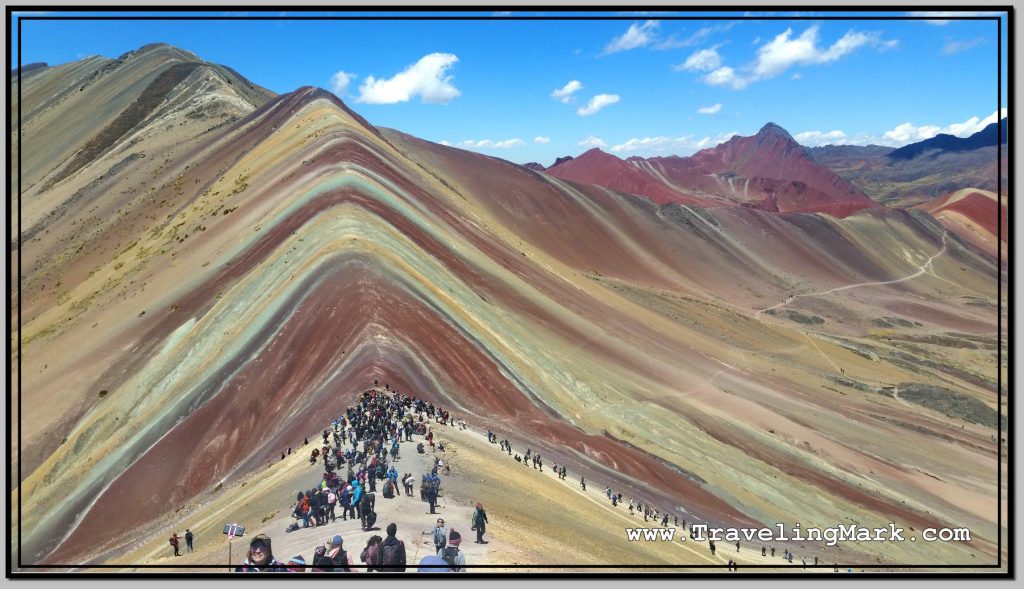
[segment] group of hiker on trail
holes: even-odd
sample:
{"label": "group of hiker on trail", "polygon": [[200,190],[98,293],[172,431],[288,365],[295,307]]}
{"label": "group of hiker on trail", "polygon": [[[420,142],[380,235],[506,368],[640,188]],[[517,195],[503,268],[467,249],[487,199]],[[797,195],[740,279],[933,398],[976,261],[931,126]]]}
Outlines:
{"label": "group of hiker on trail", "polygon": [[[416,478],[410,472],[400,476],[393,462],[399,459],[399,442],[412,442],[412,434],[421,435],[434,448],[436,438],[425,421],[433,419],[442,424],[455,426],[457,421],[448,413],[430,403],[391,390],[387,383],[381,390],[374,381],[374,388],[363,392],[354,405],[322,431],[322,447],[313,449],[310,456],[310,465],[322,460],[324,472],[319,483],[312,489],[298,493],[293,515],[306,528],[335,522],[338,517],[344,520],[360,518],[363,531],[373,530],[376,521],[375,496],[377,480],[382,481],[384,498],[395,498],[400,479],[407,497],[412,497]],[[342,546],[343,538],[336,534],[316,548],[311,563],[298,554],[286,562],[274,560],[270,538],[262,533],[252,540],[248,557],[237,572],[324,571],[406,571],[405,544],[396,538],[397,525],[392,523],[387,526],[387,537],[371,536],[360,556],[361,565],[355,564]],[[424,557],[418,566],[420,572],[465,572],[465,556],[459,548],[461,536],[457,530],[444,528],[442,519],[437,521],[444,532],[440,537],[435,527],[434,536],[436,554]],[[431,471],[422,477],[419,498],[429,504],[431,514],[435,514],[441,487],[441,478],[437,473],[443,462],[435,457]],[[487,544],[483,539],[488,519],[482,504],[477,502],[472,521],[478,544]],[[299,529],[298,521],[291,524],[286,533]],[[458,423],[461,429],[467,428],[464,418]],[[443,441],[436,448],[444,452]],[[416,449],[423,454],[423,443]],[[338,475],[345,470],[344,480]]]}

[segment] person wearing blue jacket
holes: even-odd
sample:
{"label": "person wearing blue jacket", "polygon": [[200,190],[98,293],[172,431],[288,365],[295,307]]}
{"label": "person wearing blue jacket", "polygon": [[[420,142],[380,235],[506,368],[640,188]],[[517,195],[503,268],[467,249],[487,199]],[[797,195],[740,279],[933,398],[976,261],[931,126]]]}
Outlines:
{"label": "person wearing blue jacket", "polygon": [[359,509],[359,505],[363,494],[363,490],[358,481],[359,480],[353,480],[351,484],[353,488],[352,494],[351,505],[356,508],[357,512],[356,517],[362,517],[362,513]]}

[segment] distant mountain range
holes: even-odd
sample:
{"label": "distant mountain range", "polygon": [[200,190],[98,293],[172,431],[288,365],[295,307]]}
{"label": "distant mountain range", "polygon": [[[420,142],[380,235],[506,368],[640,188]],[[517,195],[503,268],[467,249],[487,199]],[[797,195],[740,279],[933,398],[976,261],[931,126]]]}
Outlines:
{"label": "distant mountain range", "polygon": [[[994,123],[966,138],[942,135],[895,149],[875,145],[865,146],[825,146],[811,148],[807,151],[816,162],[828,167],[875,200],[890,206],[912,206],[967,188],[976,188],[993,192],[997,191],[997,131],[1001,125],[1003,143],[1006,143],[1006,118],[998,124]],[[1004,149],[999,165],[1003,168],[1002,191],[1007,187],[1008,155]]]}
{"label": "distant mountain range", "polygon": [[965,152],[986,147],[994,146],[999,143],[1006,144],[1007,140],[1007,119],[1003,118],[1000,122],[991,124],[966,138],[962,138],[947,134],[939,134],[932,138],[898,148],[888,154],[888,158],[905,160],[914,158],[932,151],[945,152]]}
{"label": "distant mountain range", "polygon": [[[533,161],[524,166],[565,180],[601,186],[650,198],[657,204],[676,203],[711,207],[740,205],[776,213],[821,212],[842,217],[877,204],[907,208],[970,187],[996,192],[996,146],[1000,126],[1006,144],[1006,118],[964,139],[944,134],[902,147],[831,145],[810,148],[799,145],[784,128],[769,122],[753,137],[737,137],[688,157],[676,156],[622,159],[595,148],[577,156],[561,156],[549,168]],[[1003,153],[1003,189],[1007,188],[1007,153]]]}
{"label": "distant mountain range", "polygon": [[814,161],[789,133],[775,123],[767,123],[756,135],[748,137],[737,136],[713,148],[703,150],[689,157],[674,156],[645,158],[633,157],[623,160],[594,148],[574,159],[562,158],[545,172],[563,179],[598,185],[648,197],[658,204],[675,203],[713,207],[724,206],[744,206],[777,213],[820,212],[842,217],[865,208],[879,206],[855,187],[828,168]]}

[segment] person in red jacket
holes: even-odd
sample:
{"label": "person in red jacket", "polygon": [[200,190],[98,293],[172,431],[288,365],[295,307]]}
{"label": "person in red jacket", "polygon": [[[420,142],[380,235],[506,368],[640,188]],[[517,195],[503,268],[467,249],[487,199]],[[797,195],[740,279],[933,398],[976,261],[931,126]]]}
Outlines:
{"label": "person in red jacket", "polygon": [[179,552],[179,538],[175,531],[170,538],[169,541],[174,551],[174,556],[182,556]]}

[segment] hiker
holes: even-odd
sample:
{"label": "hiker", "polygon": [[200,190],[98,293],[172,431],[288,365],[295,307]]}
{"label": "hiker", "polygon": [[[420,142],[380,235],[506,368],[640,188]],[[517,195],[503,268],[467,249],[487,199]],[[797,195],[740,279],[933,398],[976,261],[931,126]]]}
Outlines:
{"label": "hiker", "polygon": [[405,487],[406,496],[413,496],[413,488],[415,480],[411,473],[407,473],[407,474],[403,482]]}
{"label": "hiker", "polygon": [[361,518],[362,514],[360,504],[362,497],[364,493],[362,488],[359,484],[358,479],[354,479],[351,483],[352,489],[351,502],[351,506],[357,510],[353,517],[357,516]]}
{"label": "hiker", "polygon": [[179,549],[179,537],[175,531],[169,539],[170,544],[173,548],[175,557],[180,556]]}
{"label": "hiker", "polygon": [[235,569],[235,572],[286,572],[287,568],[284,564],[274,559],[271,546],[271,539],[264,534],[260,534],[252,538],[250,543],[248,555],[245,561]]}
{"label": "hiker", "polygon": [[436,514],[436,505],[438,496],[440,480],[434,471],[427,479],[425,484],[426,488],[424,490],[428,502],[430,507],[430,514]]}
{"label": "hiker", "polygon": [[297,496],[297,502],[293,512],[293,517],[303,520],[303,528],[309,528],[308,504],[306,501],[305,494],[300,491]]}
{"label": "hiker", "polygon": [[373,512],[372,497],[373,497],[372,493],[364,493],[359,503],[359,508],[361,524],[363,530],[368,530],[371,526],[370,519]]}
{"label": "hiker", "polygon": [[405,572],[406,568],[406,552],[404,543],[396,538],[397,530],[397,525],[392,522],[386,528],[387,536],[380,547],[382,558],[383,567],[380,569],[385,572]]}
{"label": "hiker", "polygon": [[382,538],[378,535],[373,535],[368,541],[366,546],[362,552],[360,558],[362,562],[366,564],[367,568],[367,572],[379,572],[383,570],[381,567],[382,563],[382,555],[380,551],[380,546],[382,542]]}
{"label": "hiker", "polygon": [[485,532],[486,523],[488,523],[488,519],[481,502],[477,502],[471,519],[472,523],[472,530],[476,531],[477,538],[475,543],[480,544],[487,544],[488,542],[483,540],[483,536]]}
{"label": "hiker", "polygon": [[712,555],[715,555],[716,549],[715,544],[713,540],[709,540],[709,548]]}
{"label": "hiker", "polygon": [[314,558],[313,565],[313,572],[351,572],[349,559],[346,551],[342,549],[343,543],[343,538],[339,535],[335,535],[325,542],[323,553]]}
{"label": "hiker", "polygon": [[425,573],[452,572],[448,564],[444,559],[434,555],[426,555],[420,562],[417,572]]}
{"label": "hiker", "polygon": [[349,518],[350,513],[353,520],[355,518],[355,512],[351,501],[353,489],[351,485],[346,485],[338,497],[338,501],[340,502],[343,511],[342,516],[346,522]]}
{"label": "hiker", "polygon": [[193,552],[193,542],[194,536],[192,532],[187,528],[186,529],[185,538],[187,550],[189,553]]}
{"label": "hiker", "polygon": [[438,552],[438,554],[451,568],[451,572],[465,572],[465,555],[459,548],[461,541],[461,536],[456,530],[451,530],[448,543],[449,545]]}
{"label": "hiker", "polygon": [[736,551],[739,552],[740,550],[740,541],[737,541],[736,544]]}
{"label": "hiker", "polygon": [[766,548],[763,546],[762,545],[761,551],[762,557],[766,556]]}
{"label": "hiker", "polygon": [[[336,521],[336,515],[335,510],[338,498],[334,489],[329,487],[327,493],[327,514],[329,517],[332,524]],[[328,518],[325,515],[325,520]]]}
{"label": "hiker", "polygon": [[771,557],[774,557],[775,553],[775,549],[774,545],[771,545],[770,548],[770,553]]}
{"label": "hiker", "polygon": [[586,491],[586,485],[584,477],[581,476],[581,480],[580,483],[583,491]]}
{"label": "hiker", "polygon": [[432,532],[433,539],[435,546],[435,552],[439,552],[445,547],[448,531],[444,525],[445,523],[443,518],[438,518],[436,525]]}

